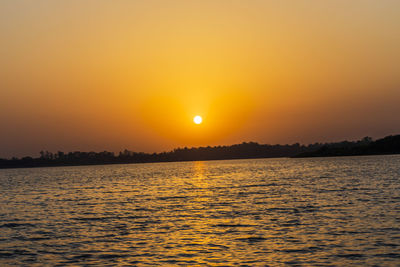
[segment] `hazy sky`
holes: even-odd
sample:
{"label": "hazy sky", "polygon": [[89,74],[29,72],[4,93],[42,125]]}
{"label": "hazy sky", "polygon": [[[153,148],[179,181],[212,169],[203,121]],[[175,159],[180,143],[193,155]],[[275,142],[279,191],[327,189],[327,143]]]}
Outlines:
{"label": "hazy sky", "polygon": [[[118,151],[126,148],[135,151],[157,152],[181,146],[217,145],[253,141],[264,143],[303,143],[357,139],[367,135],[377,138],[400,132],[400,1],[371,0],[247,1],[185,1],[150,0],[136,1],[52,1],[36,1],[2,0],[0,4],[0,157],[31,155],[37,156],[40,150],[60,151]],[[202,115],[204,123],[196,126],[192,120],[195,115]]]}

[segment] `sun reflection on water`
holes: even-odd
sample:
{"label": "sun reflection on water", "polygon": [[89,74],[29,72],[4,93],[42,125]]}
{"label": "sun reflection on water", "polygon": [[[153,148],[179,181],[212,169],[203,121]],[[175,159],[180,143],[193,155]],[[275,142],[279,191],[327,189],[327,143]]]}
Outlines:
{"label": "sun reflection on water", "polygon": [[[398,255],[398,230],[396,221],[400,216],[397,207],[400,184],[396,178],[400,157],[362,157],[343,160],[339,159],[283,159],[168,163],[40,169],[30,170],[34,175],[22,170],[10,170],[0,173],[0,214],[7,214],[7,220],[2,217],[0,239],[7,242],[0,242],[0,265],[29,265],[42,263],[88,265],[219,265],[244,265],[255,266],[292,264],[297,265],[386,265],[394,264]],[[13,179],[8,179],[7,172],[12,174]]]}

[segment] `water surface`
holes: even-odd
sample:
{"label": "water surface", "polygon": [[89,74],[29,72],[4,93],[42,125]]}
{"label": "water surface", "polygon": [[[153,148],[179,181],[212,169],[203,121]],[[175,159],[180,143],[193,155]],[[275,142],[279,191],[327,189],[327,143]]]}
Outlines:
{"label": "water surface", "polygon": [[254,266],[277,265],[296,265],[341,266],[360,265],[399,266],[400,259],[400,156],[365,156],[358,157],[299,159],[268,159],[91,166],[0,170],[0,265],[133,265],[144,266],[165,265]]}

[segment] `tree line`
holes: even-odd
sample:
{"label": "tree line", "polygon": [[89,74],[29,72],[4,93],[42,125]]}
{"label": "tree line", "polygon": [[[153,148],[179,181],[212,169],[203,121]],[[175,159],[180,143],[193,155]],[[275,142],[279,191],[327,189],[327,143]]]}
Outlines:
{"label": "tree line", "polygon": [[254,142],[246,142],[229,146],[214,146],[185,148],[178,148],[168,152],[154,153],[134,152],[127,149],[118,153],[105,151],[101,152],[84,152],[78,151],[65,153],[60,151],[54,153],[47,151],[40,151],[40,156],[36,158],[31,157],[27,157],[7,159],[0,159],[0,168],[38,167],[57,166],[67,166],[86,165],[109,164],[141,163],[160,162],[214,160],[235,159],[268,158],[275,157],[305,157],[328,156],[362,155],[371,154],[389,154],[400,153],[400,135],[390,136],[374,141],[369,136],[357,141],[346,141],[331,143],[317,143],[306,145],[294,144],[278,145],[261,144]]}
{"label": "tree line", "polygon": [[359,141],[355,142],[350,142],[346,141],[338,143],[334,143],[326,144],[314,151],[306,151],[299,154],[294,157],[321,157],[344,156],[373,155],[400,154],[400,135],[392,135],[373,141],[370,137],[366,137]]}
{"label": "tree line", "polygon": [[65,166],[84,165],[107,164],[141,163],[156,162],[189,161],[214,160],[231,159],[259,158],[282,157],[290,157],[303,152],[315,150],[323,145],[318,143],[306,146],[298,144],[284,145],[277,145],[259,144],[255,142],[242,142],[244,143],[227,146],[214,146],[185,148],[178,148],[168,152],[154,153],[135,152],[126,149],[118,153],[105,151],[101,152],[84,152],[78,151],[65,153],[60,151],[54,153],[47,151],[40,151],[40,156],[36,158],[31,157],[27,157],[7,159],[0,159],[0,168],[25,167]]}

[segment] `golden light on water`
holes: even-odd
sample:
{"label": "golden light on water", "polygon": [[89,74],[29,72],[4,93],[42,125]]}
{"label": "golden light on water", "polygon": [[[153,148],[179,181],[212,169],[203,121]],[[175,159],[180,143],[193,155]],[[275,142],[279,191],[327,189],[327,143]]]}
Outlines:
{"label": "golden light on water", "polygon": [[202,122],[202,117],[197,115],[198,116],[195,116],[193,120],[195,124],[201,124]]}

